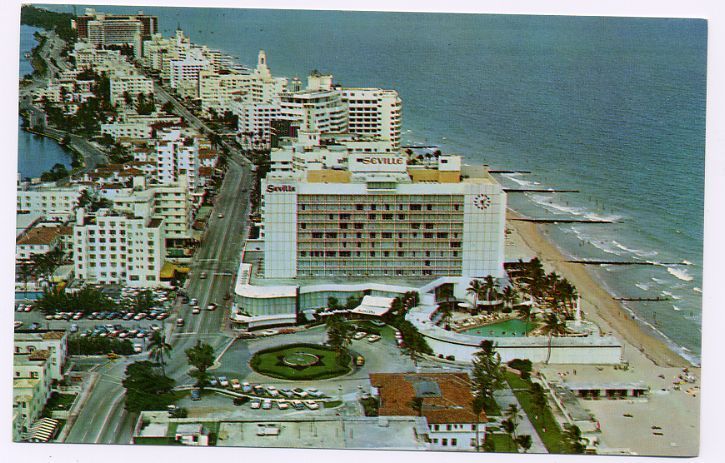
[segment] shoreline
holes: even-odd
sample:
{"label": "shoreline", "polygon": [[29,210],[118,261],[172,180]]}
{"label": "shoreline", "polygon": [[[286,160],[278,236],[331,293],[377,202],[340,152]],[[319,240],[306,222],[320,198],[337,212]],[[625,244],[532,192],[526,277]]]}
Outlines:
{"label": "shoreline", "polygon": [[508,219],[522,217],[508,208],[506,226],[517,233],[523,242],[542,262],[547,271],[555,270],[562,276],[566,278],[576,287],[582,298],[582,309],[586,318],[597,324],[602,331],[614,333],[625,345],[625,354],[628,349],[634,349],[640,352],[657,366],[682,368],[696,366],[673,349],[663,340],[647,332],[643,328],[621,303],[613,299],[613,297],[582,264],[568,263],[566,258],[553,242],[543,235],[538,224]]}

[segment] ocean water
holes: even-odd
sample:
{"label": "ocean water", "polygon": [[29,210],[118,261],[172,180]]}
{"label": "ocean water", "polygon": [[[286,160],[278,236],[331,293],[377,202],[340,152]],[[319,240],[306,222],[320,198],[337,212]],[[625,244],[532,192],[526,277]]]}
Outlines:
{"label": "ocean water", "polygon": [[[531,174],[498,176],[505,186],[529,185],[578,189],[578,194],[510,194],[509,206],[530,217],[615,218],[619,224],[545,226],[546,232],[564,252],[573,257],[661,262],[687,262],[691,264],[592,268],[593,273],[618,297],[671,297],[669,302],[627,303],[634,316],[696,362],[700,355],[706,78],[707,24],[701,20],[533,16],[160,8],[143,7],[144,12],[158,16],[161,31],[168,36],[179,26],[196,42],[220,49],[244,64],[255,65],[258,49],[265,49],[274,75],[305,77],[312,68],[331,73],[344,86],[377,86],[397,89],[403,100],[403,127],[405,143],[438,145],[445,151],[464,155],[468,163],[486,163],[496,168],[530,170]],[[98,7],[100,11],[119,12],[137,11],[139,7]]]}
{"label": "ocean water", "polygon": [[[22,130],[22,119],[18,117],[18,163],[17,170],[23,178],[28,177],[38,177],[58,162],[70,169],[71,159],[69,153],[54,140],[32,134]],[[37,43],[32,34],[40,29],[23,25],[20,29],[20,52],[19,73],[20,77],[33,72],[32,64],[23,55],[30,51]]]}

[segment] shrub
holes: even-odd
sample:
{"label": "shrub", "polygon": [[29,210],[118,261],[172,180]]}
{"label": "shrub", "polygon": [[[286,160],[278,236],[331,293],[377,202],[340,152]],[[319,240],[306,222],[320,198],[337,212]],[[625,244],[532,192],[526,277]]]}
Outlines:
{"label": "shrub", "polygon": [[519,371],[529,373],[532,371],[532,362],[527,359],[513,359],[507,363],[508,366]]}

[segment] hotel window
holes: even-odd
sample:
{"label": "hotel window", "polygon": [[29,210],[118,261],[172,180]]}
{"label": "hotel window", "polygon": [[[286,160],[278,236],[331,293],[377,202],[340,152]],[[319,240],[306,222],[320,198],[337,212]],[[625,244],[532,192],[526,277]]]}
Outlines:
{"label": "hotel window", "polygon": [[393,218],[393,214],[383,214],[382,218],[385,220],[392,220]]}
{"label": "hotel window", "polygon": [[426,207],[427,210],[430,211],[432,210],[432,206],[431,204],[427,204]]}
{"label": "hotel window", "polygon": [[447,426],[446,424],[446,430],[449,431],[453,428],[452,427],[449,423]]}
{"label": "hotel window", "polygon": [[451,446],[457,446],[457,440],[456,438],[452,438],[451,441]]}
{"label": "hotel window", "polygon": [[441,441],[442,446],[447,446],[448,444],[448,440],[447,438],[443,438]]}

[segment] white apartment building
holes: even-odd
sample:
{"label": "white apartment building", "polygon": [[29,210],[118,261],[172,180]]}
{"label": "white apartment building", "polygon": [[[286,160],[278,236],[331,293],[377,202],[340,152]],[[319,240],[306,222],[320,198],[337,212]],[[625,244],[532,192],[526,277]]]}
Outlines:
{"label": "white apartment building", "polygon": [[348,131],[347,108],[340,95],[332,86],[332,76],[314,73],[309,76],[307,89],[299,92],[281,93],[280,98],[281,118],[300,122],[300,129],[304,131],[327,133],[343,133]]}
{"label": "white apartment building", "polygon": [[107,134],[117,141],[121,138],[140,139],[150,140],[154,134],[155,126],[163,124],[177,124],[181,121],[180,117],[157,112],[155,114],[147,115],[125,114],[119,120],[109,123],[101,124],[101,134]]}
{"label": "white apartment building", "polygon": [[275,102],[268,103],[247,103],[237,104],[233,106],[233,112],[238,118],[238,123],[237,127],[239,140],[243,147],[249,148],[254,147],[268,148],[270,144],[271,134],[271,125],[272,121],[281,118],[281,110],[279,104]]}
{"label": "white apartment building", "polygon": [[244,98],[251,98],[251,96],[247,96],[251,89],[251,82],[254,78],[250,73],[244,74],[233,72],[226,72],[218,73],[215,71],[206,70],[199,73],[199,95],[202,111],[208,115],[212,108],[218,115],[222,115],[228,111],[233,111],[234,103],[242,102]]}
{"label": "white apartment building", "polygon": [[76,205],[81,192],[88,187],[81,185],[76,185],[65,187],[59,187],[52,184],[46,184],[32,185],[27,182],[18,182],[16,205],[16,209],[18,213],[25,213],[38,214],[49,219],[65,220],[69,219]]}
{"label": "white apartment building", "polygon": [[376,88],[344,88],[339,90],[342,100],[348,106],[348,131],[352,133],[376,137],[389,141],[394,149],[400,149],[401,131],[402,103],[396,91]]}
{"label": "white apartment building", "polygon": [[113,199],[113,210],[120,212],[126,212],[136,216],[146,216],[162,220],[164,224],[165,240],[187,239],[191,237],[190,231],[194,213],[185,177],[182,176],[177,184],[161,185],[155,185],[137,189],[127,189],[117,195]]}
{"label": "white apartment building", "polygon": [[135,102],[139,93],[141,93],[148,97],[149,94],[153,95],[153,81],[149,78],[130,70],[126,71],[118,71],[113,73],[109,76],[110,84],[110,103],[113,105],[117,104],[121,106],[125,105],[124,95],[126,92],[132,97]]}
{"label": "white apartment building", "polygon": [[49,351],[39,350],[30,352],[16,353],[13,358],[13,405],[18,412],[15,425],[21,435],[29,430],[34,422],[39,419],[52,391],[51,384]]}
{"label": "white apartment building", "polygon": [[170,79],[170,86],[175,89],[179,87],[182,82],[186,82],[195,88],[198,96],[198,84],[200,71],[212,69],[211,62],[205,58],[199,49],[192,48],[189,54],[182,59],[173,59],[169,61]]}
{"label": "white apartment building", "polygon": [[171,184],[179,181],[180,177],[185,177],[190,192],[196,190],[199,185],[199,141],[198,136],[183,132],[179,127],[170,127],[159,130],[157,134],[156,151],[156,181],[161,184]]}
{"label": "white apartment building", "polygon": [[264,278],[271,279],[338,277],[428,279],[439,277],[503,277],[506,196],[501,187],[482,166],[462,166],[459,156],[441,156],[436,165],[408,165],[404,155],[385,153],[367,154],[348,154],[346,168],[326,165],[326,159],[305,161],[305,170],[271,171],[262,182],[263,206]]}
{"label": "white apartment building", "polygon": [[125,64],[125,58],[121,56],[120,51],[116,50],[97,49],[89,43],[80,41],[74,45],[74,50],[69,54],[75,59],[75,68],[79,70],[92,69],[98,71],[105,70]]}
{"label": "white apartment building", "polygon": [[77,212],[73,238],[74,257],[74,270],[77,278],[93,283],[106,284],[121,284],[134,287],[157,287],[160,283],[160,272],[164,264],[165,246],[163,220],[146,216],[137,216],[127,213],[117,213],[107,209],[99,209],[94,217],[86,217],[85,212],[81,207]]}
{"label": "white apartment building", "polygon": [[63,372],[68,354],[67,347],[67,331],[37,330],[19,330],[14,332],[14,352],[17,354],[38,351],[46,351],[50,353],[49,357],[50,361],[49,372],[51,380],[59,381],[63,379]]}

